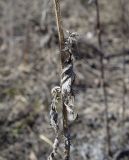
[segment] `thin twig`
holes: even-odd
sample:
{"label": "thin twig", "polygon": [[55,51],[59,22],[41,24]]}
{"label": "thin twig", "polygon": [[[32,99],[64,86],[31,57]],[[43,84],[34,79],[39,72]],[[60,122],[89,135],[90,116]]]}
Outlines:
{"label": "thin twig", "polygon": [[[60,4],[60,0],[53,0],[54,3],[55,13],[57,26],[59,39],[60,50],[61,52],[64,48],[64,42],[65,42],[64,38],[64,34],[63,30],[61,17]],[[62,61],[61,61],[62,63],[64,62]]]}
{"label": "thin twig", "polygon": [[102,39],[102,33],[100,19],[100,14],[99,5],[99,1],[97,0],[95,2],[96,8],[97,24],[97,29],[98,39],[98,43],[99,47],[102,52],[100,57],[101,71],[101,86],[103,90],[104,97],[105,111],[106,125],[107,141],[107,146],[106,148],[108,157],[109,156],[111,156],[111,149],[110,134],[110,129],[108,115],[108,109],[109,109],[107,96],[107,92],[105,84],[105,71],[104,67],[105,69],[104,62],[104,52],[101,50],[103,50]]}
{"label": "thin twig", "polygon": [[126,55],[124,54],[125,50],[125,45],[126,41],[125,37],[126,31],[127,27],[126,29],[126,25],[127,21],[126,23],[125,13],[126,9],[125,5],[125,1],[121,0],[120,0],[121,12],[121,17],[122,31],[122,36],[123,34],[122,38],[123,44],[122,42],[123,47],[122,45],[123,53],[123,71],[122,69],[123,73],[123,90],[122,105],[122,123],[123,121],[122,126],[123,124],[125,119],[126,105],[126,99],[125,101],[126,95],[126,85],[125,81],[126,73],[126,65],[125,63],[126,59]]}

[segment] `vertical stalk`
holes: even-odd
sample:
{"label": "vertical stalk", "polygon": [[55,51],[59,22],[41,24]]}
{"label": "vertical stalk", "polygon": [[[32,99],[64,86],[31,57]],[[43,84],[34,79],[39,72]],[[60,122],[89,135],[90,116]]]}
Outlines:
{"label": "vertical stalk", "polygon": [[[107,141],[107,145],[106,149],[108,157],[109,156],[111,156],[111,149],[110,134],[110,129],[108,117],[108,109],[109,109],[107,96],[107,92],[105,84],[105,71],[104,67],[105,69],[104,62],[104,56],[103,52],[101,52],[100,60],[101,68],[101,86],[103,90],[104,99],[105,111],[105,115],[106,127]],[[102,41],[102,35],[101,26],[100,17],[99,2],[98,0],[95,1],[96,9],[97,25],[98,42],[99,48],[101,51],[103,50]]]}
{"label": "vertical stalk", "polygon": [[[61,52],[64,48],[64,34],[62,26],[61,14],[60,7],[60,0],[53,0],[54,2],[55,13],[57,26],[59,39],[60,50]],[[63,63],[62,60],[61,62]]]}
{"label": "vertical stalk", "polygon": [[[126,103],[125,99],[126,95],[126,85],[125,81],[126,71],[126,66],[125,62],[126,58],[125,53],[124,53],[123,54],[123,70],[122,68],[123,74],[123,90],[122,105],[122,121],[124,125],[125,116],[126,108]],[[123,51],[123,52],[125,52],[125,45],[126,41],[124,35],[126,35],[126,28],[125,24],[126,26],[125,12],[126,10],[125,5],[125,1],[121,0],[120,0],[121,12],[121,17],[122,31],[122,35],[123,45],[122,43],[123,47],[122,45]]]}
{"label": "vertical stalk", "polygon": [[[60,53],[61,67],[62,71],[61,72],[63,71],[68,54],[65,50],[64,52],[65,45],[64,34],[62,26],[61,14],[60,7],[60,0],[53,0],[54,3],[55,13],[57,26],[59,39]],[[68,122],[67,111],[65,103],[65,99],[63,95],[61,94],[62,108],[63,124],[63,131],[65,139],[65,149],[64,154],[65,152],[64,160],[69,160],[70,154],[70,135],[68,126]],[[61,85],[61,92],[62,94],[62,83]]]}
{"label": "vertical stalk", "polygon": [[[6,25],[5,26],[6,30],[7,28],[6,33],[7,37],[8,35],[9,49],[9,53],[7,59],[7,63],[11,64],[12,62],[12,58],[11,58],[13,55],[15,47],[14,48],[15,43],[13,39],[13,33],[14,19],[14,10],[12,9],[15,4],[13,0],[10,0],[8,4],[7,2],[6,11],[5,12],[7,13],[4,13],[8,15],[5,15],[7,19],[8,20]],[[9,33],[7,36],[7,31]]]}
{"label": "vertical stalk", "polygon": [[31,41],[30,32],[30,24],[28,23],[27,22],[25,34],[26,35],[24,44],[23,55],[23,62],[26,66],[29,62],[29,55],[31,46],[30,45]]}

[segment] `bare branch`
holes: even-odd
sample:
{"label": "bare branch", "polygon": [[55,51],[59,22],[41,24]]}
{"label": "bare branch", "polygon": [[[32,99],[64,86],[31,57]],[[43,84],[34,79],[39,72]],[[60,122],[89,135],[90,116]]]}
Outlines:
{"label": "bare branch", "polygon": [[111,156],[111,149],[110,134],[110,129],[108,117],[108,110],[109,106],[108,105],[107,92],[105,84],[105,71],[104,67],[105,69],[104,62],[104,55],[102,41],[102,34],[101,30],[100,15],[99,4],[99,0],[96,0],[95,2],[96,8],[97,24],[97,29],[98,39],[98,43],[99,47],[102,52],[102,53],[100,57],[101,71],[101,86],[103,90],[104,99],[105,109],[106,126],[107,142],[107,146],[106,148],[108,157],[109,156]]}

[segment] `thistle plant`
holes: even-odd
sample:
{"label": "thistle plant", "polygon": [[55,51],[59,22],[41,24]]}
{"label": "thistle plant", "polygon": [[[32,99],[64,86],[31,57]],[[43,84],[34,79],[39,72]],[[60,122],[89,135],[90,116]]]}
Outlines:
{"label": "thistle plant", "polygon": [[59,126],[58,117],[58,113],[56,107],[57,104],[59,99],[61,100],[62,115],[63,127],[63,131],[62,131],[64,139],[64,160],[69,160],[70,158],[70,143],[71,139],[70,136],[70,132],[68,122],[68,114],[72,114],[74,116],[75,115],[73,110],[74,104],[74,96],[73,85],[75,78],[75,74],[73,70],[73,63],[72,54],[72,50],[71,48],[74,41],[76,41],[76,38],[77,34],[75,33],[68,32],[68,37],[64,38],[64,34],[62,24],[60,6],[60,0],[53,0],[54,4],[56,20],[58,32],[59,39],[60,53],[61,71],[61,75],[60,86],[57,86],[53,88],[51,92],[52,98],[51,108],[50,113],[50,118],[51,126],[54,128],[56,136],[53,145],[53,150],[48,158],[48,160],[53,160],[55,159],[57,154],[57,150],[59,146],[61,130]]}

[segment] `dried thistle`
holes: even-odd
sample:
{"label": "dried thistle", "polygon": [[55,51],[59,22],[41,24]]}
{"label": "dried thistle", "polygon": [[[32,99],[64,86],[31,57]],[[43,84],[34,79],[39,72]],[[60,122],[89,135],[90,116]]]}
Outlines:
{"label": "dried thistle", "polygon": [[[59,101],[59,99],[63,98],[63,102],[66,108],[66,112],[73,115],[74,118],[73,119],[75,120],[77,116],[74,112],[73,110],[74,106],[74,93],[72,87],[75,77],[75,72],[74,74],[73,67],[72,55],[69,51],[70,56],[68,60],[68,61],[65,62],[65,65],[63,69],[62,68],[61,79],[61,87],[59,86],[55,86],[51,91],[52,100],[51,104],[50,117],[50,123],[52,127],[55,131],[56,135],[53,146],[53,150],[50,155],[48,159],[48,160],[52,160],[56,157],[57,151],[59,145],[60,137],[60,133],[63,132],[59,129],[58,118],[57,105]],[[65,150],[68,151],[70,146],[70,135],[69,131],[65,131],[64,134]],[[67,160],[68,158],[68,152],[65,152],[66,156],[67,154]]]}
{"label": "dried thistle", "polygon": [[61,70],[61,75],[60,86],[57,86],[53,88],[51,92],[52,98],[51,108],[50,113],[50,119],[51,125],[54,129],[56,134],[56,137],[53,146],[53,150],[48,158],[48,160],[53,160],[56,158],[57,150],[59,145],[60,139],[60,135],[61,131],[59,127],[58,120],[58,113],[56,107],[57,104],[59,99],[61,100],[62,114],[63,127],[64,145],[64,160],[69,160],[70,158],[70,133],[68,125],[68,113],[74,115],[75,115],[73,110],[74,104],[74,98],[73,85],[75,78],[75,74],[73,70],[72,48],[73,42],[76,41],[77,33],[73,32],[74,33],[67,31],[68,35],[65,40],[61,21],[60,4],[60,0],[53,0],[54,2],[55,11],[57,26],[59,39],[60,49]]}
{"label": "dried thistle", "polygon": [[56,137],[53,144],[53,150],[48,158],[48,160],[54,160],[57,153],[57,149],[59,145],[59,132],[58,117],[58,113],[56,107],[57,102],[58,104],[58,95],[60,91],[60,87],[54,87],[51,92],[52,98],[51,108],[50,113],[50,123],[52,127],[55,131],[56,135]]}
{"label": "dried thistle", "polygon": [[68,52],[72,53],[72,47],[75,42],[77,42],[78,33],[76,32],[71,32],[67,30],[66,33],[68,34],[65,40],[65,46],[64,51],[70,51]]}

